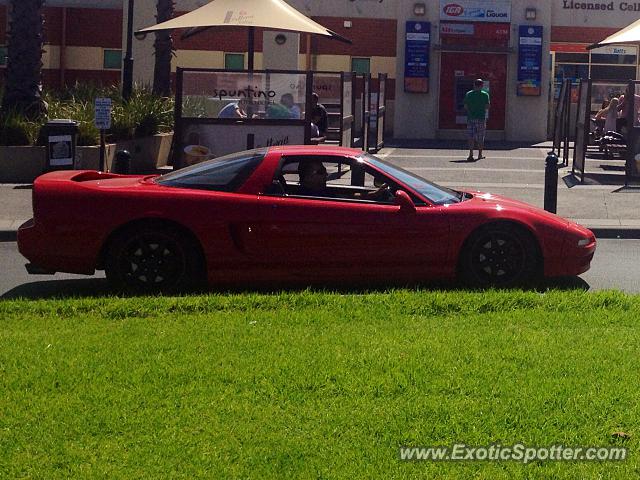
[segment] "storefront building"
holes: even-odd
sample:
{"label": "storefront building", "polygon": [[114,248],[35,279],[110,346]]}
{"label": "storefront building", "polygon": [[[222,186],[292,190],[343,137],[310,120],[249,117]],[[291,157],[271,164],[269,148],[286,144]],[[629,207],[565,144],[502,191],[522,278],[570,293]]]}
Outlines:
{"label": "storefront building", "polygon": [[[352,40],[352,46],[326,39],[287,34],[285,44],[274,42],[275,36],[267,32],[256,34],[256,68],[275,68],[386,73],[390,77],[388,100],[388,126],[396,138],[417,139],[463,138],[466,126],[462,98],[475,78],[484,78],[492,103],[488,119],[488,138],[512,141],[540,141],[547,138],[547,123],[557,81],[568,78],[574,79],[590,77],[602,83],[592,105],[617,92],[617,84],[638,76],[639,53],[636,47],[610,47],[589,52],[586,47],[640,18],[640,3],[619,0],[601,1],[551,0],[540,2],[528,0],[287,0],[291,5],[325,26]],[[126,0],[49,0],[45,12],[47,24],[47,43],[44,57],[45,83],[55,88],[81,80],[112,82],[119,78],[126,21]],[[175,67],[246,68],[247,41],[245,31],[211,30],[186,40],[176,39]],[[153,70],[153,35],[134,43],[135,76],[137,81],[150,82]],[[155,0],[136,0],[135,29],[155,24]],[[178,14],[199,7],[206,0],[186,0],[177,2]],[[0,39],[6,34],[7,13],[0,0]],[[4,62],[3,44],[0,40],[0,70]]]}

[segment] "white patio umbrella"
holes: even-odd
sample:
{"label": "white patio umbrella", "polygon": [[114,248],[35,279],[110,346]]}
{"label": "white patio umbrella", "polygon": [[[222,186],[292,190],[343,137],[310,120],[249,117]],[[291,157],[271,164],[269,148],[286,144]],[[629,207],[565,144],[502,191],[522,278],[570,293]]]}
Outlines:
{"label": "white patio umbrella", "polygon": [[253,71],[254,59],[254,35],[256,26],[271,30],[281,30],[308,33],[330,37],[349,43],[349,40],[313,21],[288,4],[283,0],[212,0],[210,3],[183,15],[165,22],[139,30],[136,34],[141,34],[164,30],[185,29],[189,30],[182,36],[185,38],[213,27],[248,27],[248,69]]}
{"label": "white patio umbrella", "polygon": [[613,34],[603,40],[588,46],[587,49],[589,50],[608,45],[627,44],[640,44],[640,20],[638,20],[633,23]]}

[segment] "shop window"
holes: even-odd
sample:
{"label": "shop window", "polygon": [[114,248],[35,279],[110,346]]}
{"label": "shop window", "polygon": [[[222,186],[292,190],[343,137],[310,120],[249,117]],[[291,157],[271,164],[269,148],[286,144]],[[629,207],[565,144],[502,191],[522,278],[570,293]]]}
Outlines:
{"label": "shop window", "polygon": [[591,78],[595,80],[617,80],[624,81],[631,80],[636,78],[636,66],[614,66],[592,65],[591,68]]}
{"label": "shop window", "polygon": [[565,79],[572,79],[589,78],[589,68],[588,64],[581,65],[567,64],[556,64],[555,73],[556,81],[561,81]]}
{"label": "shop window", "polygon": [[8,52],[7,47],[3,45],[0,45],[0,66],[5,66],[7,62],[7,58]]}
{"label": "shop window", "polygon": [[353,57],[351,60],[351,71],[360,74],[370,74],[370,58],[359,58]]}
{"label": "shop window", "polygon": [[105,69],[120,70],[122,67],[122,50],[109,50],[105,49],[103,52],[103,68]]}
{"label": "shop window", "polygon": [[627,55],[605,54],[592,54],[591,58],[591,62],[595,64],[603,64],[626,65],[636,65],[636,55]]}
{"label": "shop window", "polygon": [[244,54],[228,53],[224,54],[225,65],[225,69],[230,70],[244,70]]}

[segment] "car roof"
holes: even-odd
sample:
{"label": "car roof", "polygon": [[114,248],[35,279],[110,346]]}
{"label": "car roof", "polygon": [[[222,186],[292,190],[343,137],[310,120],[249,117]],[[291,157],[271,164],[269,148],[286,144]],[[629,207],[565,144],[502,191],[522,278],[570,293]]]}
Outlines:
{"label": "car roof", "polygon": [[329,155],[358,156],[364,153],[362,150],[351,148],[329,145],[287,145],[283,146],[269,147],[269,153],[273,153],[281,155]]}

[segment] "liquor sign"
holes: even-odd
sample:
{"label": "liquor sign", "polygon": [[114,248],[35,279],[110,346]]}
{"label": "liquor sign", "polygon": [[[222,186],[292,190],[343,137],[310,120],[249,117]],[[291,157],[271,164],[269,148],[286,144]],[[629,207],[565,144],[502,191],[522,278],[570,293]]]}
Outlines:
{"label": "liquor sign", "polygon": [[517,92],[517,96],[541,96],[541,91],[542,48],[543,38],[543,26],[520,25],[519,30],[518,71]]}
{"label": "liquor sign", "polygon": [[479,0],[440,0],[440,20],[464,21],[479,22],[494,22],[511,23],[511,0],[495,0],[490,2]]}
{"label": "liquor sign", "polygon": [[429,61],[430,39],[430,23],[426,22],[406,21],[405,48],[404,92],[415,93],[427,93],[429,88]]}

